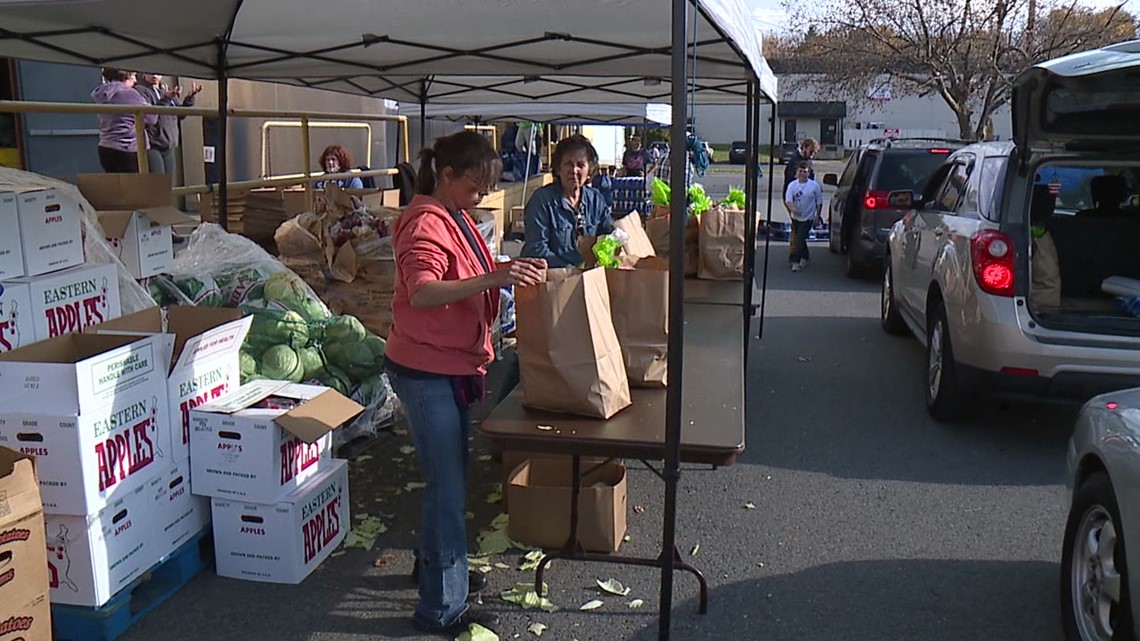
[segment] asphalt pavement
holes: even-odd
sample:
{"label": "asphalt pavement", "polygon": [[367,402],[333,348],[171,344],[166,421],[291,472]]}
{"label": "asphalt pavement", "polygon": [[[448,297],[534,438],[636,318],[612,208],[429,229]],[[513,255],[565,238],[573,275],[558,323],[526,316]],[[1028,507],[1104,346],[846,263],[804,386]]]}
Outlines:
{"label": "asphalt pavement", "polygon": [[[697,585],[690,575],[676,574],[673,640],[764,639],[770,641],[877,641],[1059,641],[1058,568],[1067,500],[1063,484],[1065,447],[1077,409],[1070,406],[977,402],[972,420],[950,427],[929,420],[922,402],[924,350],[915,338],[887,336],[878,326],[879,284],[845,279],[840,259],[814,244],[812,265],[798,274],[787,270],[784,246],[773,247],[763,325],[754,326],[747,383],[747,450],[731,468],[685,466],[679,491],[678,540],[683,556],[704,571],[711,584],[710,613],[697,615]],[[352,549],[329,559],[299,587],[222,580],[209,570],[123,635],[123,641],[349,641],[434,638],[417,633],[407,621],[416,597],[407,579],[417,526],[419,490],[405,484],[420,481],[406,435],[394,432],[350,464],[353,511],[380,517],[388,527],[372,550]],[[557,561],[546,575],[558,613],[527,611],[498,599],[498,591],[533,577],[515,569],[494,569],[483,602],[502,615],[500,639],[538,638],[526,628],[535,621],[547,625],[543,640],[657,639],[659,573],[651,569]],[[629,554],[655,555],[660,541],[663,493],[659,479],[629,460]],[[499,512],[487,499],[500,473],[476,439],[470,495],[470,537]],[[594,581],[612,577],[632,589],[626,598],[600,594]],[[512,552],[493,559],[515,568],[522,552]],[[593,598],[605,604],[591,612],[578,609]],[[627,606],[634,597],[645,601],[637,610]]]}

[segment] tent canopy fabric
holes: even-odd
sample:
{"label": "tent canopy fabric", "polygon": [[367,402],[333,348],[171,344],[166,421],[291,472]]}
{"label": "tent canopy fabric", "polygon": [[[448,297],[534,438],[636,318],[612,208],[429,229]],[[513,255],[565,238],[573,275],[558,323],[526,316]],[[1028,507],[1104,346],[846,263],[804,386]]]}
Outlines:
{"label": "tent canopy fabric", "polygon": [[[424,110],[425,117],[433,119],[443,119],[455,121],[475,121],[522,120],[535,122],[573,124],[625,124],[640,125],[648,122],[651,126],[669,126],[672,120],[671,105],[656,103],[636,104],[604,103],[585,104],[581,103],[527,102],[523,103],[459,104],[428,104]],[[400,103],[400,113],[410,116],[417,115],[419,104]]]}
{"label": "tent canopy fabric", "polygon": [[[287,83],[419,103],[516,102],[530,100],[590,102],[644,102],[668,100],[670,81],[670,2],[666,0],[576,0],[572,11],[553,11],[550,3],[503,0],[380,2],[373,0],[329,0],[317,3],[289,3],[287,8],[275,0],[0,0],[0,56],[44,61],[107,66],[203,78],[229,77]],[[698,100],[722,104],[746,102],[746,82],[754,76],[767,100],[776,101],[776,82],[762,55],[761,40],[750,13],[740,0],[690,0],[698,9],[687,27],[698,80]]]}

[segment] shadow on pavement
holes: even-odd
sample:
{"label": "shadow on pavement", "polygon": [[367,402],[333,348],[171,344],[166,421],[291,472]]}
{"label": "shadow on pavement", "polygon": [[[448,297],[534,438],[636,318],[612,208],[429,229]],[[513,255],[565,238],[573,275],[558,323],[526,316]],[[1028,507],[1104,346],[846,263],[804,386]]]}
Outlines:
{"label": "shadow on pavement", "polygon": [[[1036,562],[974,561],[894,561],[880,560],[827,565],[792,574],[745,581],[714,589],[710,596],[710,614],[706,617],[696,614],[695,598],[675,603],[671,638],[686,641],[733,639],[763,639],[771,641],[958,641],[973,639],[1001,639],[1005,641],[1059,641],[1061,637],[1059,617],[1041,617],[1040,612],[1057,612],[1058,567],[1052,563]],[[646,641],[658,639],[656,620],[631,638]]]}

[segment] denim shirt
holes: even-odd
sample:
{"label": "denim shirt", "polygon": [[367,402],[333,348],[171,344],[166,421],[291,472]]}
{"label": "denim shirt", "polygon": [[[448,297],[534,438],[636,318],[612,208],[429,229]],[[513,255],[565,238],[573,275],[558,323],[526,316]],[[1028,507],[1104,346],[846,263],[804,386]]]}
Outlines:
{"label": "denim shirt", "polygon": [[[601,236],[613,232],[612,210],[598,190],[588,185],[583,187],[578,212],[572,209],[563,194],[561,185],[556,182],[537,190],[528,201],[524,212],[525,241],[521,253],[522,257],[545,258],[549,267],[565,267],[582,265],[584,259],[577,249],[577,241],[583,236]],[[581,225],[579,229],[579,214],[581,218]]]}

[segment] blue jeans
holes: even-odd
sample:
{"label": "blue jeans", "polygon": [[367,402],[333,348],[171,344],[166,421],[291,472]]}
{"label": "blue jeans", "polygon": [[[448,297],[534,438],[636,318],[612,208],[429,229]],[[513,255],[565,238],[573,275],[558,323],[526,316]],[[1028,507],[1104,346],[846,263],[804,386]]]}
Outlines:
{"label": "blue jeans", "polygon": [[792,219],[791,248],[789,259],[789,263],[796,263],[803,259],[809,259],[808,242],[808,238],[813,227],[814,220],[801,221]]}
{"label": "blue jeans", "polygon": [[427,483],[423,496],[419,545],[416,555],[419,561],[419,603],[412,617],[421,625],[431,629],[442,629],[454,623],[467,609],[468,585],[467,539],[465,518],[467,491],[469,417],[467,409],[458,407],[450,378],[445,376],[420,379],[389,372],[389,381],[403,406],[419,462]]}

